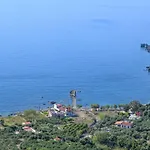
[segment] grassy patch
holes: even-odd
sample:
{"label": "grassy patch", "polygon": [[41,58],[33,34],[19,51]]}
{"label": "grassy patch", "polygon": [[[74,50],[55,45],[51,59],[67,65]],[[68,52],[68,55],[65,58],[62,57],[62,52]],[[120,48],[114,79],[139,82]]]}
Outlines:
{"label": "grassy patch", "polygon": [[114,117],[118,114],[116,112],[112,111],[102,111],[104,112],[100,112],[99,115],[98,113],[99,119],[104,119],[106,115],[107,116]]}
{"label": "grassy patch", "polygon": [[7,117],[3,118],[4,122],[4,125],[11,126],[17,124],[21,125],[23,121],[24,123],[26,121],[23,117],[19,116],[10,116],[12,117]]}

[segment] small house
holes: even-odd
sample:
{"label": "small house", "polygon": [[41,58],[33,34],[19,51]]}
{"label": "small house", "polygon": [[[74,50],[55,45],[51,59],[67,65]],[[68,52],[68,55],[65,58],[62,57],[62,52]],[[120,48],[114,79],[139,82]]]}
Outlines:
{"label": "small house", "polygon": [[74,116],[73,111],[71,107],[67,107],[60,104],[54,104],[54,106],[53,111],[49,112],[49,117],[56,116],[64,117],[67,116],[71,117]]}
{"label": "small house", "polygon": [[22,129],[25,131],[30,132],[35,132],[33,133],[37,132],[32,128],[28,126],[24,126]]}
{"label": "small house", "polygon": [[125,128],[132,128],[133,124],[127,121],[118,121],[114,124],[118,127]]}

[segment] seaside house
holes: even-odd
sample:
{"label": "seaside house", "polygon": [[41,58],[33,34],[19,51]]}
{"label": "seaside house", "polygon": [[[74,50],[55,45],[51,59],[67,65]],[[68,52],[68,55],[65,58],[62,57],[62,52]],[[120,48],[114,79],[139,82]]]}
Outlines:
{"label": "seaside house", "polygon": [[71,107],[67,107],[60,104],[54,104],[54,107],[50,110],[48,112],[48,117],[63,117],[67,116],[72,117],[74,116],[74,114]]}
{"label": "seaside house", "polygon": [[115,124],[117,127],[126,128],[132,128],[133,124],[127,121],[119,121],[115,122]]}
{"label": "seaside house", "polygon": [[59,111],[60,111],[60,110],[63,106],[60,104],[54,104],[54,110]]}
{"label": "seaside house", "polygon": [[48,110],[48,117],[52,118],[50,117],[56,117],[63,118],[64,116],[64,114],[63,113],[52,110]]}
{"label": "seaside house", "polygon": [[137,112],[134,114],[135,113],[130,113],[129,120],[133,120],[140,119],[142,114],[140,113],[142,112]]}

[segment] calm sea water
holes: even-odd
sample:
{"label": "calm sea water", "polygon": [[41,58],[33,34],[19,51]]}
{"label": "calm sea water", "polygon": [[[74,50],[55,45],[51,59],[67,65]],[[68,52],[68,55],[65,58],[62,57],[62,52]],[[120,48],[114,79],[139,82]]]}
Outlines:
{"label": "calm sea water", "polygon": [[11,1],[10,0],[0,1],[0,113],[4,114],[29,108],[34,108],[40,104],[45,103],[50,100],[63,101],[65,104],[69,98],[69,91],[75,89],[83,91],[77,96],[82,100],[78,103],[86,104],[97,103],[101,105],[119,103],[126,103],[134,99],[139,100],[143,103],[150,102],[150,75],[144,69],[150,62],[150,55],[144,51],[140,49],[140,43],[150,43],[150,33],[149,35],[150,21],[149,17],[150,11],[150,0],[139,1],[133,0],[119,1],[121,0],[96,0],[92,1],[88,0],[63,0],[65,1],[57,0],[28,0],[24,1],[16,0]]}

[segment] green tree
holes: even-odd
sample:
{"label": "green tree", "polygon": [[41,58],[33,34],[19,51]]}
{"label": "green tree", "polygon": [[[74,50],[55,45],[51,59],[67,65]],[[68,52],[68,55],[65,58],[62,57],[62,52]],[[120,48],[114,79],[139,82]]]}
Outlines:
{"label": "green tree", "polygon": [[114,105],[114,109],[117,109],[117,105],[115,103]]}
{"label": "green tree", "polygon": [[125,104],[123,107],[125,112],[128,112],[130,108],[128,104]]}
{"label": "green tree", "polygon": [[93,138],[93,142],[97,144],[103,144],[107,145],[109,141],[109,138],[110,134],[106,132],[101,132],[103,133],[97,133]]}
{"label": "green tree", "polygon": [[0,121],[0,125],[4,126],[4,120],[2,118]]}
{"label": "green tree", "polygon": [[135,100],[133,102],[132,100],[129,104],[130,109],[131,108],[133,112],[139,111],[140,107],[142,106],[140,102]]}
{"label": "green tree", "polygon": [[110,106],[111,105],[106,105],[106,109],[109,110]]}
{"label": "green tree", "polygon": [[25,119],[29,121],[33,121],[36,120],[38,115],[36,111],[34,110],[26,110],[25,112],[24,110],[24,115]]}
{"label": "green tree", "polygon": [[95,108],[95,109],[100,107],[99,104],[91,104],[91,108]]}
{"label": "green tree", "polygon": [[82,108],[82,105],[77,105],[77,108]]}

